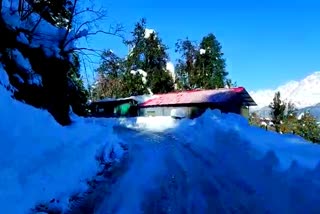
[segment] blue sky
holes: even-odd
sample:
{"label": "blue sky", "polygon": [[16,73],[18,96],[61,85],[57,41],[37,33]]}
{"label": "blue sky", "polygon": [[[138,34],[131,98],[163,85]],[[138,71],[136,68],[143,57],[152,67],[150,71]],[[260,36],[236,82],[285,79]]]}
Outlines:
{"label": "blue sky", "polygon": [[[227,69],[232,79],[249,90],[255,90],[269,88],[274,88],[290,80],[299,80],[315,71],[320,70],[320,15],[318,11],[320,4],[315,1],[305,1],[283,0],[280,4],[277,0],[262,1],[214,0],[200,1],[173,1],[165,0],[161,1],[129,0],[115,0],[111,1],[99,0],[101,5],[108,10],[108,19],[100,24],[100,28],[104,29],[108,27],[110,23],[122,23],[129,34],[136,22],[144,16],[147,20],[147,27],[157,31],[165,44],[170,48],[168,52],[171,59],[174,63],[178,56],[174,51],[175,42],[188,36],[190,39],[200,41],[202,37],[209,33],[214,33],[222,45],[222,50],[225,54]],[[120,55],[126,54],[127,48],[122,44],[120,39],[102,35],[89,38],[88,47],[99,49],[111,49]]]}

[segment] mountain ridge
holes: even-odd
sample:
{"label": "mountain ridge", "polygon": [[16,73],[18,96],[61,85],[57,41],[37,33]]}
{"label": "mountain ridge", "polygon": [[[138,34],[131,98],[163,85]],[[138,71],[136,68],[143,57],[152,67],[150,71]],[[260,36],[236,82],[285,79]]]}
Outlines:
{"label": "mountain ridge", "polygon": [[320,71],[317,71],[307,76],[303,79],[298,81],[296,80],[291,80],[275,89],[267,89],[263,90],[251,91],[249,93],[256,102],[258,106],[253,108],[253,110],[258,110],[269,105],[272,101],[275,93],[278,91],[280,92],[282,100],[286,102],[290,102],[294,103],[296,107],[300,109],[316,105],[320,103]]}

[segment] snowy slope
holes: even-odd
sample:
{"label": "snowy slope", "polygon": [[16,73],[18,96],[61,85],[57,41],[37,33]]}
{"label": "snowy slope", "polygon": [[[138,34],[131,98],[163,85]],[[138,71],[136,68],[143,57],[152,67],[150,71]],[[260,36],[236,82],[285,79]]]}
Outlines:
{"label": "snowy slope", "polygon": [[66,209],[68,205],[68,200],[72,195],[83,192],[88,188],[86,181],[94,176],[100,168],[98,161],[96,159],[97,155],[104,151],[106,161],[112,161],[107,159],[110,155],[111,150],[118,151],[116,157],[120,157],[122,153],[118,143],[118,139],[113,133],[113,121],[106,122],[104,126],[89,124],[83,119],[74,117],[74,124],[68,127],[63,127],[56,123],[53,117],[46,111],[40,110],[12,99],[10,93],[2,86],[9,84],[7,76],[3,69],[0,68],[0,147],[0,205],[1,213],[11,214],[26,213],[38,203],[46,203],[53,199],[59,200],[58,206]]}
{"label": "snowy slope", "polygon": [[297,108],[302,108],[314,105],[320,102],[320,91],[319,87],[320,83],[320,71],[314,73],[299,81],[291,81],[273,90],[273,89],[254,91],[250,92],[250,96],[251,95],[258,105],[257,109],[267,106],[272,102],[274,95],[279,90],[282,98],[287,101],[291,101],[295,104]]}

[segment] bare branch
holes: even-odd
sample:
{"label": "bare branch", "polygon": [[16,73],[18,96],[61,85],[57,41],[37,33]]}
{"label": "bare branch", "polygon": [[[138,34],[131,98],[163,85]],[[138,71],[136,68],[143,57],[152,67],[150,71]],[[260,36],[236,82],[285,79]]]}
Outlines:
{"label": "bare branch", "polygon": [[[118,33],[123,32],[123,27],[120,25],[115,26],[117,27],[110,27],[110,30],[108,31],[98,30],[94,32],[90,32],[84,35],[81,35],[79,31],[73,38],[72,38],[65,42],[64,47],[65,47],[73,41],[77,40],[83,37],[86,37],[102,33],[102,34],[116,36],[122,39],[123,39],[123,35],[122,35]],[[65,52],[71,52],[75,50],[77,50],[77,48],[73,48],[75,49],[70,49],[67,51]],[[114,29],[114,31],[111,30]]]}
{"label": "bare branch", "polygon": [[92,13],[96,15],[99,14],[99,15],[103,15],[104,13],[105,12],[101,9],[99,10],[88,9],[87,7],[87,9],[79,11],[74,13],[74,17],[78,16],[84,13]]}

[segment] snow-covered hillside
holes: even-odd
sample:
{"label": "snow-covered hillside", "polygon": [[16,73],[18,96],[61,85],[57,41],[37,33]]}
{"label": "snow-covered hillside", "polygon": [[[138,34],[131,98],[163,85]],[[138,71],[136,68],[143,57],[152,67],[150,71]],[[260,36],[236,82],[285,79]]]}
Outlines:
{"label": "snow-covered hillside", "polygon": [[249,92],[258,105],[257,109],[267,106],[271,103],[274,96],[274,94],[280,90],[281,96],[284,100],[293,102],[297,108],[303,108],[308,106],[312,106],[320,102],[320,91],[319,87],[320,83],[320,71],[314,73],[299,81],[291,81],[275,89],[262,90]]}

